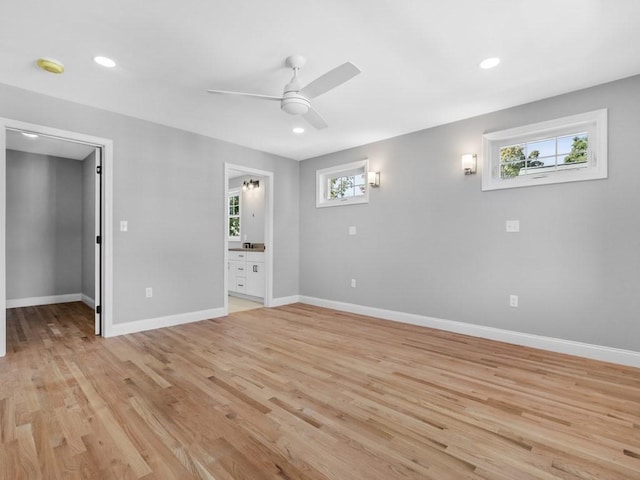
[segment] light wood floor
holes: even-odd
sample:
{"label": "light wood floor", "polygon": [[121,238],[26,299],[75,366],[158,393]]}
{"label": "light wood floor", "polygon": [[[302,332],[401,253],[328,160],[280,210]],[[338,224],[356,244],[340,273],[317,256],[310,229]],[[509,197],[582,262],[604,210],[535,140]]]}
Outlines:
{"label": "light wood floor", "polygon": [[92,312],[80,303],[8,310],[8,356],[0,360],[0,475],[2,479],[78,478],[97,479],[344,480],[449,479],[640,479],[640,370],[296,304],[275,309],[258,309],[198,323],[108,339],[93,336]]}

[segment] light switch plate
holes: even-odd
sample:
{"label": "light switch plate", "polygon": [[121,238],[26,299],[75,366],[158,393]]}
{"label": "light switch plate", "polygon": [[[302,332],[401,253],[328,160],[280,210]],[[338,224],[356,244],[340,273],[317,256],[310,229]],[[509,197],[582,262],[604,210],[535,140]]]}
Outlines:
{"label": "light switch plate", "polygon": [[349,235],[356,235],[357,233],[357,231],[356,226],[350,226],[349,229]]}
{"label": "light switch plate", "polygon": [[517,307],[519,306],[519,300],[517,295],[515,295],[511,294],[509,298],[509,303],[510,307],[518,308]]}
{"label": "light switch plate", "polygon": [[128,221],[124,220],[121,220],[120,223],[120,231],[123,232],[127,232],[128,230]]}
{"label": "light switch plate", "polygon": [[516,233],[520,231],[520,229],[519,220],[507,220],[506,223],[506,232],[512,233]]}

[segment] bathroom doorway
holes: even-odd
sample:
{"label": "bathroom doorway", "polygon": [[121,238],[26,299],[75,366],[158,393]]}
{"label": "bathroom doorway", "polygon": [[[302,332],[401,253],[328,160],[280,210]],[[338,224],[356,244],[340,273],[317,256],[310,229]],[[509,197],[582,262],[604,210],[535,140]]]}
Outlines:
{"label": "bathroom doorway", "polygon": [[224,202],[226,227],[224,233],[225,297],[224,306],[226,313],[231,313],[263,306],[271,306],[273,295],[273,172],[265,171],[237,165],[225,164]]}

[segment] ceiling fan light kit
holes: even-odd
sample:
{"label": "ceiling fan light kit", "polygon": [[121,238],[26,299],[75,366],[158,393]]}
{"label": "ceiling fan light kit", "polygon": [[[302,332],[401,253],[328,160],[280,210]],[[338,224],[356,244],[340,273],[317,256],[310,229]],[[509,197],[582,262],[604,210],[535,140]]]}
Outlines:
{"label": "ceiling fan light kit", "polygon": [[302,55],[293,55],[286,58],[285,65],[293,70],[293,77],[285,86],[282,97],[250,93],[246,93],[212,89],[208,90],[209,93],[245,96],[267,100],[280,101],[281,109],[288,114],[303,116],[307,122],[317,129],[322,129],[328,126],[326,122],[322,117],[311,105],[310,99],[314,98],[335,88],[359,74],[360,70],[354,64],[347,62],[322,75],[304,87],[301,87],[298,72],[307,61]]}
{"label": "ceiling fan light kit", "polygon": [[303,115],[308,112],[310,107],[310,103],[307,99],[300,95],[295,92],[286,92],[283,96],[281,103],[281,109],[287,113],[294,115]]}

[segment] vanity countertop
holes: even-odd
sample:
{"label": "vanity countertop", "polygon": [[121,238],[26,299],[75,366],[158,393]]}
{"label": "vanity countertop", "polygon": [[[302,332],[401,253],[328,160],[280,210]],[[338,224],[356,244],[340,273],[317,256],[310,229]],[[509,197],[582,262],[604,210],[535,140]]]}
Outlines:
{"label": "vanity countertop", "polygon": [[263,247],[247,248],[237,247],[239,248],[229,248],[229,251],[237,251],[256,252],[264,252],[265,250],[265,248]]}

